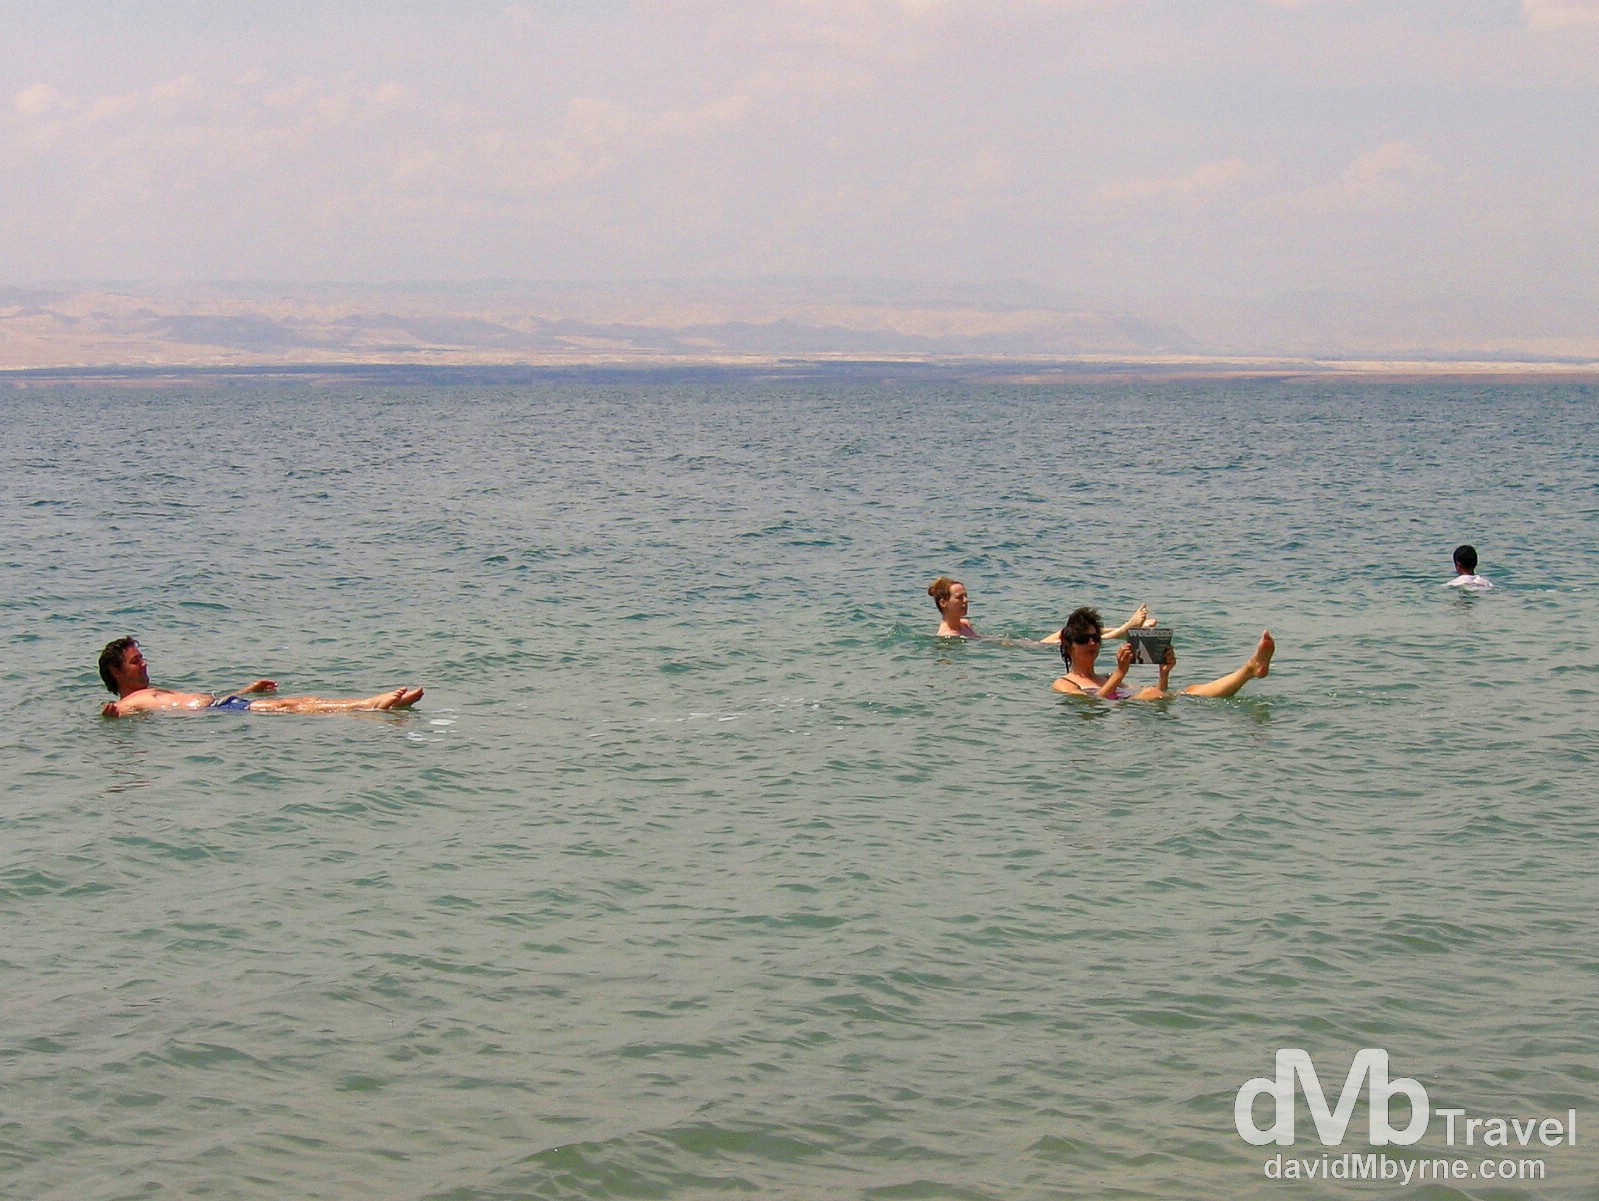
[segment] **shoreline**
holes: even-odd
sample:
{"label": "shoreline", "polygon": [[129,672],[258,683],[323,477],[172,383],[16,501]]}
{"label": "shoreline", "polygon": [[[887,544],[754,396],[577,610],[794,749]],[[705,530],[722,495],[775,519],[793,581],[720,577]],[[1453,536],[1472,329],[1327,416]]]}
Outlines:
{"label": "shoreline", "polygon": [[1206,356],[1107,357],[1091,356],[742,356],[587,355],[538,357],[520,361],[404,361],[70,364],[0,368],[0,386],[19,390],[34,386],[93,384],[142,387],[228,380],[303,383],[380,382],[392,385],[467,382],[510,384],[539,379],[571,377],[657,379],[858,377],[875,379],[909,377],[943,381],[963,380],[1033,386],[1072,382],[1222,380],[1359,379],[1377,381],[1477,378],[1532,383],[1599,381],[1599,361],[1342,359]]}

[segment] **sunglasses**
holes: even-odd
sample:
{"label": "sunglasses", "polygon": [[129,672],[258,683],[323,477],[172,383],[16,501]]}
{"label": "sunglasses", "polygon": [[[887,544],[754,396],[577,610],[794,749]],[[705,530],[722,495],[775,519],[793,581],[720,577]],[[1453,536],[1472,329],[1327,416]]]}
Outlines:
{"label": "sunglasses", "polygon": [[1078,635],[1073,638],[1074,644],[1081,645],[1100,643],[1102,640],[1102,635],[1098,632],[1093,632],[1088,634]]}

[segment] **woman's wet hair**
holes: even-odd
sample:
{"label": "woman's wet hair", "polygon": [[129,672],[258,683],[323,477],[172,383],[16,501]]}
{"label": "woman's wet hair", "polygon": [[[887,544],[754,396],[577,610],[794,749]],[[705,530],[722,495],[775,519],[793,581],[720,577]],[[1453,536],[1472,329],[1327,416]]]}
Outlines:
{"label": "woman's wet hair", "polygon": [[934,600],[941,613],[943,611],[953,588],[960,581],[944,576],[940,576],[928,587],[927,592]]}
{"label": "woman's wet hair", "polygon": [[1061,631],[1060,640],[1060,651],[1063,661],[1069,664],[1071,647],[1075,644],[1079,644],[1083,637],[1090,633],[1103,634],[1103,623],[1096,609],[1085,607],[1081,607],[1071,613]]}

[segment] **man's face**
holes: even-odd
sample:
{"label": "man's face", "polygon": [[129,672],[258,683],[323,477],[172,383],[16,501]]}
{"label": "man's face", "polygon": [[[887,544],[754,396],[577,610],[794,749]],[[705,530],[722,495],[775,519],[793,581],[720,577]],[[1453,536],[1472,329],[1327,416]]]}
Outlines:
{"label": "man's face", "polygon": [[140,647],[136,644],[124,650],[120,667],[115,674],[120,689],[125,693],[150,687],[147,664]]}

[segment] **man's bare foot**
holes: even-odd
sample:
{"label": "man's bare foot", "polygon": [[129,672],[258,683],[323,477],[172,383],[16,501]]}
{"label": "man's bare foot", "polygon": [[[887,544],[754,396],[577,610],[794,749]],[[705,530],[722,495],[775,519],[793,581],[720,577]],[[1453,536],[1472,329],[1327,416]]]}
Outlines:
{"label": "man's bare foot", "polygon": [[422,698],[424,689],[420,688],[409,689],[405,688],[400,688],[391,692],[383,694],[373,698],[373,708],[380,710],[387,710],[399,708],[409,708]]}
{"label": "man's bare foot", "polygon": [[1275,649],[1275,642],[1268,630],[1263,632],[1261,639],[1254,653],[1247,664],[1255,678],[1265,678],[1269,673],[1270,665]]}

